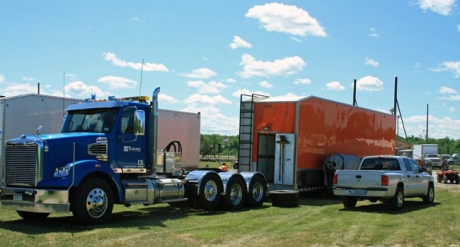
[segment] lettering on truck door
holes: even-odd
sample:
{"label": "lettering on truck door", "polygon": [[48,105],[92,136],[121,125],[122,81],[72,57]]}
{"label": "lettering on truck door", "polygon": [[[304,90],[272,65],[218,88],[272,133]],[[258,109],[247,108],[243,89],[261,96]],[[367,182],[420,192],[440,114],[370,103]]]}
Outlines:
{"label": "lettering on truck door", "polygon": [[275,156],[274,179],[274,184],[293,185],[294,183],[294,158],[295,138],[294,134],[276,134]]}

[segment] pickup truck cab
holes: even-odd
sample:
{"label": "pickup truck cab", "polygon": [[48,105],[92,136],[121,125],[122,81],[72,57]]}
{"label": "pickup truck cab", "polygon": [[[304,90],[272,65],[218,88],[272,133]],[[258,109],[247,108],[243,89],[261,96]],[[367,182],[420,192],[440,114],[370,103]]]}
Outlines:
{"label": "pickup truck cab", "polygon": [[334,175],[333,184],[333,193],[337,196],[341,196],[343,204],[345,208],[351,208],[355,207],[358,200],[369,200],[372,202],[381,201],[389,204],[391,209],[398,210],[403,208],[404,198],[418,197],[422,198],[424,203],[429,204],[433,203],[435,195],[434,186],[434,177],[430,175],[423,169],[411,158],[400,156],[365,156],[362,160],[359,166],[358,170],[337,170]]}

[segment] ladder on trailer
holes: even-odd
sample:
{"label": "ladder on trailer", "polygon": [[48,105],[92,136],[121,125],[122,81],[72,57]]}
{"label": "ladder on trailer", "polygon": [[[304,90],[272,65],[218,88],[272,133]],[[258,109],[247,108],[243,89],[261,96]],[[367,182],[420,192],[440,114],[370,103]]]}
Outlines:
{"label": "ladder on trailer", "polygon": [[239,133],[239,137],[238,160],[238,171],[251,171],[252,150],[253,144],[253,136],[254,104],[256,102],[268,98],[268,96],[255,94],[250,95],[242,94],[240,97],[240,110]]}

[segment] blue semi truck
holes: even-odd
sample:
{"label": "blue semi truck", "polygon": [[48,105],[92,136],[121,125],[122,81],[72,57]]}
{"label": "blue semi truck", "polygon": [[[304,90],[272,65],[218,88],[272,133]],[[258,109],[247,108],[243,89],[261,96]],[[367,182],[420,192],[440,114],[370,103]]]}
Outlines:
{"label": "blue semi truck", "polygon": [[4,176],[1,186],[1,203],[2,209],[16,210],[23,219],[44,219],[51,213],[72,213],[76,221],[83,224],[100,224],[110,219],[114,204],[129,206],[135,204],[151,205],[159,203],[182,204],[200,207],[207,210],[222,208],[229,210],[239,209],[245,206],[261,206],[267,194],[267,181],[263,174],[258,172],[220,172],[216,170],[199,169],[191,171],[181,170],[181,157],[182,149],[180,141],[172,140],[164,150],[157,150],[158,122],[158,95],[161,88],[155,88],[151,100],[146,96],[122,98],[110,97],[106,100],[91,100],[68,106],[66,110],[66,116],[60,132],[55,134],[44,134],[26,135],[5,141]]}

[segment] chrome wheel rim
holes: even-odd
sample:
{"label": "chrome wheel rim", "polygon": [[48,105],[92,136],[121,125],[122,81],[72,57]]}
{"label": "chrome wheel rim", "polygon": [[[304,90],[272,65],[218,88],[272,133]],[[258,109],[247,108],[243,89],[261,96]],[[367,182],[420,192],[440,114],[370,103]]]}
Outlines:
{"label": "chrome wheel rim", "polygon": [[207,201],[213,201],[216,199],[217,195],[217,190],[218,192],[217,185],[214,180],[209,180],[211,181],[207,181],[204,188],[204,195]]}
{"label": "chrome wheel rim", "polygon": [[86,201],[86,208],[89,215],[94,218],[98,218],[104,215],[104,214],[107,209],[108,203],[108,199],[106,194],[105,191],[99,188],[94,188],[88,195]]}
{"label": "chrome wheel rim", "polygon": [[230,189],[229,194],[230,197],[230,201],[233,205],[237,205],[241,203],[242,199],[242,193],[243,195],[242,189],[240,185],[241,184],[233,184]]}
{"label": "chrome wheel rim", "polygon": [[262,200],[263,196],[264,189],[262,183],[260,182],[256,182],[253,187],[252,190],[252,196],[254,200],[254,201],[258,202]]}

